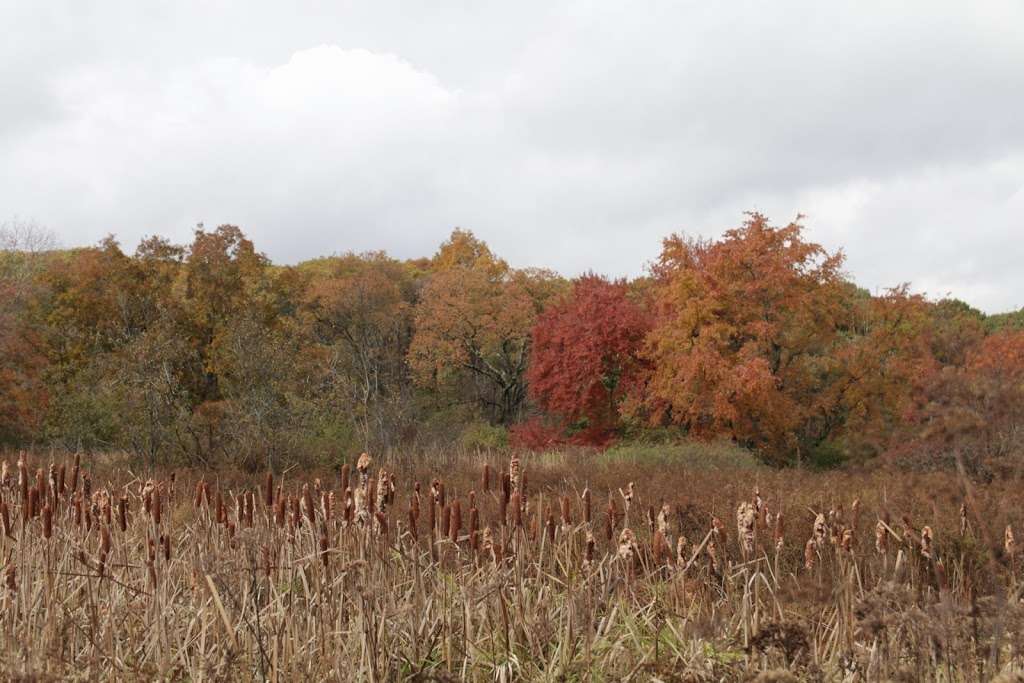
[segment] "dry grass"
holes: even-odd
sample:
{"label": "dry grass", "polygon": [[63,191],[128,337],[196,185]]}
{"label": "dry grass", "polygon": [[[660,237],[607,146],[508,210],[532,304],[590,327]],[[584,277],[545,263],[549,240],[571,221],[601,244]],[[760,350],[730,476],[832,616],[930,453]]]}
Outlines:
{"label": "dry grass", "polygon": [[1020,530],[1023,495],[1019,480],[965,489],[958,477],[685,468],[659,462],[581,461],[571,457],[523,458],[516,468],[494,456],[445,455],[415,460],[394,458],[307,477],[159,472],[137,476],[117,462],[87,463],[31,457],[20,466],[9,464],[0,491],[3,518],[0,664],[7,678],[66,679],[319,680],[989,680],[1024,667],[1024,610],[1019,551],[1008,526]]}

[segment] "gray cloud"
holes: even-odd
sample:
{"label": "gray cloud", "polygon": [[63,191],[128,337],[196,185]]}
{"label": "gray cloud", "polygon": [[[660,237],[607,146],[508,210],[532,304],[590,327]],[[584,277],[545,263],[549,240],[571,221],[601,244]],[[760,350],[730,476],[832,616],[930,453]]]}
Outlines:
{"label": "gray cloud", "polygon": [[0,10],[12,40],[0,47],[0,217],[18,214],[51,226],[65,244],[91,243],[112,231],[131,247],[144,234],[160,233],[185,241],[196,221],[239,223],[274,260],[289,262],[336,251],[383,248],[400,257],[429,254],[455,225],[473,229],[515,265],[547,266],[571,274],[590,268],[614,274],[636,274],[657,254],[662,236],[680,230],[712,236],[739,223],[743,209],[759,209],[781,223],[803,211],[811,238],[847,252],[849,272],[863,285],[875,289],[906,281],[936,297],[950,293],[991,312],[1024,306],[1024,269],[1020,268],[1024,193],[1024,42],[1018,39],[1024,11],[1018,3],[815,3],[761,4],[651,3],[641,12],[592,3],[454,3],[430,10],[405,3],[321,6],[286,12],[273,3],[182,2],[153,7],[139,3],[11,3]]}

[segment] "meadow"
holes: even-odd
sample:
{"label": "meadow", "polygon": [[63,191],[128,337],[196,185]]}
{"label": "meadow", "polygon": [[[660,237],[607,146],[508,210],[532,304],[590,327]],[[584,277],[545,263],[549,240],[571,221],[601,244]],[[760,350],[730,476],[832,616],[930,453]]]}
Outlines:
{"label": "meadow", "polygon": [[820,473],[773,469],[702,446],[666,454],[658,447],[522,455],[464,452],[353,457],[335,469],[257,473],[140,468],[130,455],[7,454],[0,487],[1,669],[16,680],[227,680],[876,681],[1019,681],[1024,673],[1024,605],[1018,541],[1024,495],[1018,481],[996,478],[982,484],[953,473],[897,473],[882,467]]}

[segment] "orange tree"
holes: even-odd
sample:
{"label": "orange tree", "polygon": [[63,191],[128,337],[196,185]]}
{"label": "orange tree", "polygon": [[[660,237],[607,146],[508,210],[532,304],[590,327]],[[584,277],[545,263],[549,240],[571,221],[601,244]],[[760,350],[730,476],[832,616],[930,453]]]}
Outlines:
{"label": "orange tree", "polygon": [[834,401],[826,390],[841,369],[835,356],[849,312],[845,302],[849,289],[840,269],[844,258],[804,239],[800,223],[772,227],[764,216],[754,213],[739,228],[727,231],[717,242],[689,240],[677,235],[664,240],[662,255],[653,268],[652,290],[656,320],[643,349],[643,357],[653,365],[648,386],[632,409],[642,411],[655,423],[678,425],[695,436],[724,435],[760,452],[765,460],[775,463],[799,462],[811,455],[836,430]]}
{"label": "orange tree", "polygon": [[414,313],[415,331],[409,350],[409,362],[417,384],[437,390],[457,401],[475,402],[490,421],[506,424],[516,419],[526,395],[524,375],[528,363],[530,333],[537,311],[537,304],[523,280],[501,259],[494,256],[486,244],[467,231],[456,230],[432,260],[433,271],[422,291]]}

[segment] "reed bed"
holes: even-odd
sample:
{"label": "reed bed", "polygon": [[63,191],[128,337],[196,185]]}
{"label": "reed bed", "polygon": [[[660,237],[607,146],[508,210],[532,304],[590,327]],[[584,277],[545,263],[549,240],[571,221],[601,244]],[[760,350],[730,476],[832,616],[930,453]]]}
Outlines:
{"label": "reed bed", "polygon": [[582,680],[733,681],[1024,680],[1024,615],[1020,549],[1015,537],[1024,500],[1019,480],[974,485],[952,475],[832,474],[593,463],[572,459],[461,455],[418,460],[361,456],[331,472],[248,475],[167,470],[138,474],[122,463],[23,454],[0,475],[0,616],[3,636],[0,664],[6,678],[38,680]]}

